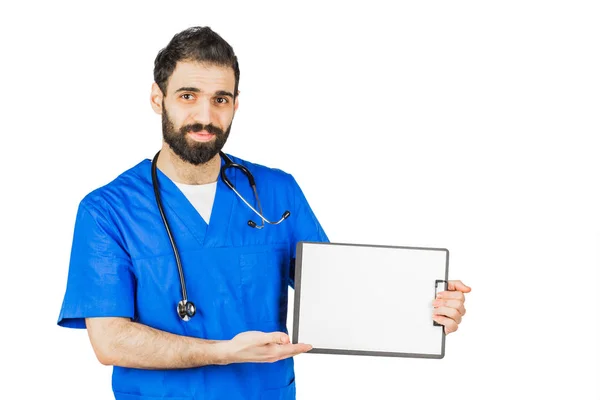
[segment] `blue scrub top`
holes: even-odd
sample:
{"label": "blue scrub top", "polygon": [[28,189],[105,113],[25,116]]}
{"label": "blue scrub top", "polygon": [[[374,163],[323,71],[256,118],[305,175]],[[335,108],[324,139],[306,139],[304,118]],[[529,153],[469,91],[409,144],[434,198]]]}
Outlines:
{"label": "blue scrub top", "polygon": [[[279,225],[266,225],[262,230],[247,226],[249,218],[260,224],[260,220],[219,177],[211,218],[208,225],[175,184],[158,169],[158,177],[164,209],[181,256],[189,298],[197,307],[197,314],[188,322],[181,321],[176,312],[176,305],[181,299],[181,287],[174,255],[157,207],[151,180],[151,161],[147,159],[122,174],[108,184],[90,193],[81,201],[76,218],[67,285],[57,325],[73,328],[85,328],[85,317],[125,317],[154,328],[180,335],[217,340],[227,340],[244,331],[287,332],[288,285],[293,287],[295,250],[298,241],[329,241],[295,180],[290,174],[230,156],[233,162],[243,165],[254,175],[264,215],[272,221],[278,219],[286,209],[292,214]],[[175,400],[202,399],[294,399],[296,393],[292,357],[273,363],[239,363],[222,366],[212,365],[189,369],[153,370],[113,367],[112,385],[116,400],[167,399]],[[237,169],[227,169],[227,176],[246,200],[256,208],[253,192],[244,174]]]}

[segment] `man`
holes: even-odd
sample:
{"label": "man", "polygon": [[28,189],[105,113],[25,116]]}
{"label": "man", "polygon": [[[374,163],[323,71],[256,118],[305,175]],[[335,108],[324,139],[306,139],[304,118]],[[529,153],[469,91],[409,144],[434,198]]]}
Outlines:
{"label": "man", "polygon": [[[293,176],[282,171],[266,167],[220,153],[227,139],[238,104],[239,66],[232,47],[209,28],[195,27],[177,34],[156,58],[151,96],[151,107],[162,116],[163,146],[154,163],[144,160],[106,185],[93,191],[81,201],[76,220],[66,293],[58,322],[60,326],[87,329],[95,353],[101,363],[113,366],[113,388],[116,399],[295,399],[293,356],[311,350],[309,344],[291,344],[287,332],[287,285],[293,286],[295,249],[297,241],[329,241]],[[447,333],[456,330],[464,311],[464,293],[471,289],[454,280],[438,305],[435,320],[444,325]],[[248,207],[253,207],[266,218],[289,211],[281,223],[273,226]],[[228,168],[223,176],[220,171],[232,162],[245,168]],[[255,180],[256,191],[250,185],[250,175]]]}

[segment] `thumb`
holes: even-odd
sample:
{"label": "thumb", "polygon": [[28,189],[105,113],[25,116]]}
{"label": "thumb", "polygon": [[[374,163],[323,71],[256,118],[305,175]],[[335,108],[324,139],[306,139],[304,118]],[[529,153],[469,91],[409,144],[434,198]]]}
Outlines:
{"label": "thumb", "polygon": [[448,281],[448,290],[451,291],[460,291],[464,293],[467,293],[471,291],[471,288],[467,286],[459,280],[450,280],[452,281]]}
{"label": "thumb", "polygon": [[289,342],[289,336],[286,334],[282,332],[274,332],[269,335],[269,339],[267,343],[284,344],[288,344]]}

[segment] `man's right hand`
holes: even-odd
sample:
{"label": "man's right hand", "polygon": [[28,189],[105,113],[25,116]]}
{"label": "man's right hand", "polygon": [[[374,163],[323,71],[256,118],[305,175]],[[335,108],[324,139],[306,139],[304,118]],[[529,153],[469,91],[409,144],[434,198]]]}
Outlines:
{"label": "man's right hand", "polygon": [[219,343],[223,348],[226,355],[226,363],[236,363],[251,362],[266,363],[274,362],[300,354],[311,350],[313,346],[306,344],[291,344],[288,335],[282,332],[276,332],[268,333],[257,331],[247,331],[239,334],[229,341]]}
{"label": "man's right hand", "polygon": [[223,365],[232,363],[255,362],[273,362],[311,350],[312,346],[304,344],[291,344],[288,335],[282,332],[267,333],[256,331],[242,332],[230,340],[210,340],[178,335],[157,329],[119,317],[95,317],[86,319],[86,326],[93,348],[101,364],[142,369],[174,369],[198,367],[208,365]]}

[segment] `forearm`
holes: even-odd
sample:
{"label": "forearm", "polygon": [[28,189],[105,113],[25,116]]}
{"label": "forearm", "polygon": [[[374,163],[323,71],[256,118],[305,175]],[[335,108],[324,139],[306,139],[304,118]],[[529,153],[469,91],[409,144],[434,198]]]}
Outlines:
{"label": "forearm", "polygon": [[96,354],[102,364],[144,369],[176,369],[196,367],[212,364],[227,364],[227,357],[224,351],[224,341],[207,340],[177,335],[152,328],[125,318],[91,318],[86,320],[89,335]]}

